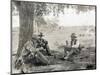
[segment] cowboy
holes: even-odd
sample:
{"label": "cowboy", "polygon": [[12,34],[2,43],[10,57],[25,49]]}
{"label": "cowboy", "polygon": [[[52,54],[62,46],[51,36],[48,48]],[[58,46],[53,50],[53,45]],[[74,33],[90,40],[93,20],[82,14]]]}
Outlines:
{"label": "cowboy", "polygon": [[64,59],[68,59],[71,55],[76,54],[79,52],[79,44],[80,46],[79,41],[77,38],[76,34],[74,33],[72,33],[71,36],[71,43],[70,50],[66,57],[64,57]]}
{"label": "cowboy", "polygon": [[43,50],[46,50],[47,54],[51,56],[50,49],[48,43],[49,42],[42,37],[44,36],[42,32],[39,32],[41,33],[37,36],[39,37],[38,40],[38,46],[36,47],[41,48],[43,48]]}
{"label": "cowboy", "polygon": [[74,48],[78,48],[79,46],[79,39],[78,41],[77,37],[75,33],[72,33],[71,36],[71,47]]}

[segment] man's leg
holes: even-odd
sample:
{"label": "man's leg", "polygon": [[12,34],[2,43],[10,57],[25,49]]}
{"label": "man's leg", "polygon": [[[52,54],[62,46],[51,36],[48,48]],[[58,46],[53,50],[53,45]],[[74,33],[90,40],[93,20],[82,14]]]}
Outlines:
{"label": "man's leg", "polygon": [[70,57],[73,53],[74,52],[72,48],[67,54],[65,58],[63,59],[67,59],[70,58]]}
{"label": "man's leg", "polygon": [[65,58],[66,59],[72,58],[76,55],[78,55],[76,54],[80,51],[76,48],[71,48],[71,50]]}
{"label": "man's leg", "polygon": [[48,55],[51,55],[50,49],[48,45],[46,45],[45,48]]}
{"label": "man's leg", "polygon": [[65,47],[64,50],[64,57],[66,57],[69,53],[71,51],[71,47]]}
{"label": "man's leg", "polygon": [[66,57],[68,53],[67,48],[65,48],[64,51],[64,57]]}
{"label": "man's leg", "polygon": [[35,56],[42,64],[48,65],[49,63],[48,59],[40,52],[38,51]]}

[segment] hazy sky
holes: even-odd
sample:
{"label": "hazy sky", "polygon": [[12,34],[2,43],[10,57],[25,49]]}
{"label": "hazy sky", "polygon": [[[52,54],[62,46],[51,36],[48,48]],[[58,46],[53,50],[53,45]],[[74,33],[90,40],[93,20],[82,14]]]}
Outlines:
{"label": "hazy sky", "polygon": [[71,9],[66,8],[65,10],[65,14],[59,14],[59,17],[53,18],[55,17],[51,15],[47,16],[46,17],[46,18],[53,19],[58,19],[59,20],[58,24],[61,26],[74,26],[78,25],[76,26],[89,25],[95,25],[95,10],[93,10],[86,12],[81,12],[78,14],[77,14],[75,9],[69,8]]}
{"label": "hazy sky", "polygon": [[[45,16],[45,19],[47,19],[47,18],[52,20],[56,19],[55,20],[57,19],[58,21],[58,25],[61,26],[76,26],[89,25],[95,25],[95,10],[93,10],[86,12],[81,12],[78,14],[77,14],[75,9],[70,8],[66,8],[64,12],[66,14],[61,14],[60,12],[59,17],[55,17],[52,15]],[[12,23],[13,21],[12,25],[13,23],[13,27],[15,27],[19,26],[19,15],[14,16],[12,18]],[[15,10],[15,12],[16,12],[16,11]]]}
{"label": "hazy sky", "polygon": [[65,15],[61,15],[59,18],[59,25],[67,26],[71,26],[82,25],[95,25],[95,12],[94,11],[90,11],[83,13],[85,12],[80,12],[80,14],[76,14],[75,12],[76,11],[72,9],[68,9],[68,11],[67,9]]}

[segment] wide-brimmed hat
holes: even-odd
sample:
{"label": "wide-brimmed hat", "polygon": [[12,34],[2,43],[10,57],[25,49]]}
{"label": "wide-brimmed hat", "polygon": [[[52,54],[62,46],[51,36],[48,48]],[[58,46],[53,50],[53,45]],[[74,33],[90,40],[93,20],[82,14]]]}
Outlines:
{"label": "wide-brimmed hat", "polygon": [[44,36],[42,32],[40,32],[38,36],[42,36],[40,37]]}
{"label": "wide-brimmed hat", "polygon": [[72,33],[71,36],[71,38],[77,38],[76,34],[74,33]]}

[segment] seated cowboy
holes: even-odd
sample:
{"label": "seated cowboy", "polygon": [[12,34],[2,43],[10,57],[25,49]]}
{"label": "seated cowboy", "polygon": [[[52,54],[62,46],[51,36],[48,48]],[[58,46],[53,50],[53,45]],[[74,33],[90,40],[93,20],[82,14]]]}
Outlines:
{"label": "seated cowboy", "polygon": [[71,36],[71,41],[70,50],[66,57],[64,57],[64,59],[68,59],[71,55],[76,54],[79,52],[79,48],[80,44],[78,39],[77,38],[76,34],[74,33],[72,33]]}
{"label": "seated cowboy", "polygon": [[49,49],[48,41],[43,38],[44,34],[43,36],[43,33],[40,32],[39,36],[38,34],[38,39],[37,43],[38,43],[37,47],[40,48],[44,48],[42,49],[46,50],[46,53],[51,56],[50,47]]}
{"label": "seated cowboy", "polygon": [[79,39],[78,41],[77,37],[75,33],[72,33],[71,36],[71,47],[74,48],[78,48],[80,44],[79,43]]}

